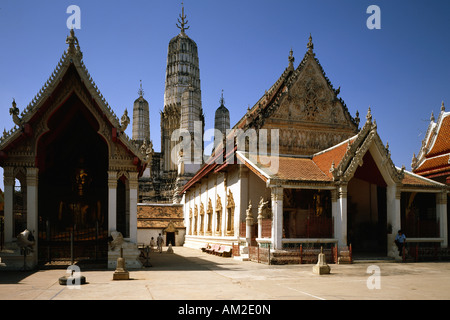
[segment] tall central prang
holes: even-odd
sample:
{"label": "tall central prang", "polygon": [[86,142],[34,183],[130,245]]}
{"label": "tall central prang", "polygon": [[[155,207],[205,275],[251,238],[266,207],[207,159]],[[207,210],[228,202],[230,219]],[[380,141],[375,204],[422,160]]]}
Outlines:
{"label": "tall central prang", "polygon": [[[177,150],[178,141],[172,141],[172,133],[177,129],[187,130],[190,134],[193,142],[194,131],[197,124],[197,129],[201,129],[202,137],[204,128],[204,118],[202,106],[199,62],[197,44],[185,34],[189,28],[183,5],[182,12],[179,17],[177,26],[181,32],[169,42],[165,83],[164,108],[161,114],[161,139],[162,163],[161,165],[163,173],[177,179],[177,185],[181,184],[180,176],[190,175],[191,170],[193,174],[199,167],[199,162],[195,168],[182,167],[181,172],[177,161],[179,149]],[[201,148],[201,155],[203,155],[203,143],[200,145],[192,145],[192,153],[194,153],[194,148]],[[202,123],[199,128],[198,124]]]}

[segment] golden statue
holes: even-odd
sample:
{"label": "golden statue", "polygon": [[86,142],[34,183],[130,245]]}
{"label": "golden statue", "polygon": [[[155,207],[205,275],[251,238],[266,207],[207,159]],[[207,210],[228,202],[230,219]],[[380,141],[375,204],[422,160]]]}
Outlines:
{"label": "golden statue", "polygon": [[92,198],[89,192],[89,188],[92,182],[92,179],[87,171],[84,167],[84,160],[80,158],[80,165],[75,174],[74,181],[74,193],[70,200],[71,201],[61,201],[59,207],[58,220],[63,222],[66,226],[68,225],[72,226],[76,225],[78,229],[91,226],[92,228],[97,222],[101,225],[103,222],[101,210],[101,202]]}

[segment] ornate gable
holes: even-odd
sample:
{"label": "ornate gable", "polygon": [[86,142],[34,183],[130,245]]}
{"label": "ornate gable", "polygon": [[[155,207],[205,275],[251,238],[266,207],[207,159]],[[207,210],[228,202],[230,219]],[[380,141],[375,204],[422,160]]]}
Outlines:
{"label": "ornate gable", "polygon": [[310,155],[342,142],[358,132],[359,119],[357,114],[355,119],[350,115],[344,101],[337,97],[340,90],[335,90],[326,76],[313,51],[312,37],[307,45],[308,50],[299,66],[294,71],[292,51],[289,57],[289,66],[275,84],[265,94],[234,128],[246,129],[250,128],[261,129],[280,129],[280,153],[285,154]]}

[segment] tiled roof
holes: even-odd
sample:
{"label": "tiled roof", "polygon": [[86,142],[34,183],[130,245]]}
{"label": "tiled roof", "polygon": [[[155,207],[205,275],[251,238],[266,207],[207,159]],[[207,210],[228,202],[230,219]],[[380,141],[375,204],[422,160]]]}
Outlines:
{"label": "tiled roof", "polygon": [[438,183],[429,179],[420,176],[407,171],[405,171],[404,180],[403,178],[402,183],[404,187],[413,186],[424,186],[435,187],[439,184]]}
{"label": "tiled roof", "polygon": [[449,160],[450,150],[450,112],[445,112],[443,108],[437,122],[438,123],[431,122],[428,131],[426,138],[417,158],[412,159],[418,164],[413,164],[413,171],[418,174],[425,176],[429,176],[433,174],[442,173],[450,170],[450,164]]}
{"label": "tiled roof", "polygon": [[421,165],[414,172],[421,175],[425,175],[440,172],[450,171],[450,163],[449,165],[450,158],[450,154],[446,154],[438,156],[437,156],[425,159]]}
{"label": "tiled roof", "polygon": [[438,130],[436,139],[430,150],[426,156],[427,158],[442,154],[443,153],[449,153],[450,151],[450,113],[447,113],[443,118],[440,126]]}
{"label": "tiled roof", "polygon": [[[298,181],[330,181],[333,179],[326,175],[314,162],[311,158],[301,158],[297,157],[280,155],[277,160],[274,156],[260,156],[257,166],[259,168],[272,178],[283,180]],[[269,159],[271,161],[269,165],[265,165],[262,163],[268,163]],[[278,162],[278,166],[274,165]]]}
{"label": "tiled roof", "polygon": [[336,168],[343,158],[347,151],[348,147],[355,139],[355,137],[353,137],[333,147],[321,152],[314,155],[312,159],[317,166],[329,177],[332,178],[332,174],[330,171],[333,161]]}

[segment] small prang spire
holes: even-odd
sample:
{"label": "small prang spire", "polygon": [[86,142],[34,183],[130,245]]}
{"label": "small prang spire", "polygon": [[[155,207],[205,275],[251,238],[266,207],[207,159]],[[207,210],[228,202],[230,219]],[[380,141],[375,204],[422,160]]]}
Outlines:
{"label": "small prang spire", "polygon": [[[184,34],[186,29],[187,31],[190,27],[188,26],[186,27],[188,20],[185,20],[187,17],[184,12],[184,4],[182,1],[182,14],[179,15],[180,19],[178,19],[178,23],[181,25],[176,24],[179,29],[180,29],[182,34]],[[180,20],[181,18],[181,22]]]}

